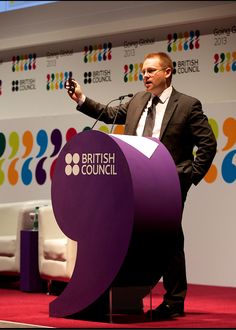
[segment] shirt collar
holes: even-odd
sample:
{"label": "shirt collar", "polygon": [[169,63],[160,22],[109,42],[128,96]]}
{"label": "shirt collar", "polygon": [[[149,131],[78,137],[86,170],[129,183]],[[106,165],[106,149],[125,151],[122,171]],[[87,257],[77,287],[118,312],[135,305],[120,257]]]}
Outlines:
{"label": "shirt collar", "polygon": [[[169,98],[172,92],[173,88],[174,87],[170,86],[164,90],[159,96],[159,98],[161,102],[161,103],[165,103]],[[154,98],[154,95],[153,96]]]}

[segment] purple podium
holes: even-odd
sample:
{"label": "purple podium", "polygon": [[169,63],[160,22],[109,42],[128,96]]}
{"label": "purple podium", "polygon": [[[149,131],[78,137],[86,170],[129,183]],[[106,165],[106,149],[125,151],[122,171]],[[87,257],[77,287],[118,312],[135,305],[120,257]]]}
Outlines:
{"label": "purple podium", "polygon": [[63,317],[88,311],[106,298],[110,288],[115,287],[149,286],[153,287],[159,280],[162,275],[162,268],[167,251],[168,241],[173,238],[181,222],[181,194],[178,176],[174,162],[168,151],[161,142],[156,139],[123,135],[110,135],[93,130],[80,133],[74,136],[62,149],[57,160],[52,180],[51,194],[53,210],[58,224],[62,231],[69,237],[78,242],[78,254],[72,278],[64,290],[49,306],[49,316]]}

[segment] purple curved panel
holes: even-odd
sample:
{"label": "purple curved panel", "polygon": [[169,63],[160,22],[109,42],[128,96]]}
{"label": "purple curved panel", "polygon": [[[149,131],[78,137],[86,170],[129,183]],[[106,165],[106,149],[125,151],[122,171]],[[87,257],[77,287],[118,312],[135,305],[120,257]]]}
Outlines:
{"label": "purple curved panel", "polygon": [[[181,221],[182,206],[180,185],[175,163],[170,154],[163,144],[158,140],[154,138],[145,138],[129,137],[125,136],[125,141],[122,140],[122,136],[110,136],[118,143],[124,154],[129,166],[132,180],[134,195],[134,218],[132,235],[126,257],[120,270],[112,286],[154,286],[162,276],[162,268],[175,241]],[[128,140],[139,141],[136,143],[143,143],[141,139],[151,142],[156,142],[158,146],[149,158],[147,156],[126,142]],[[143,148],[145,152],[149,145],[143,145]]]}
{"label": "purple curved panel", "polygon": [[[59,154],[52,179],[52,186],[51,190],[53,210],[58,224],[64,233],[72,239],[78,241],[78,254],[72,278],[60,296],[51,302],[49,312],[51,316],[63,317],[77,313],[87,308],[105,293],[107,289],[115,283],[119,285],[126,285],[135,280],[134,275],[138,272],[136,284],[141,284],[153,283],[153,277],[144,275],[143,268],[150,265],[150,270],[146,268],[146,274],[152,273],[150,248],[159,248],[163,237],[168,238],[165,233],[174,232],[179,226],[181,219],[181,198],[178,177],[174,163],[166,148],[157,139],[151,139],[159,144],[150,158],[128,143],[113,135],[108,135],[98,131],[85,131],[74,136],[64,147]],[[148,257],[144,256],[147,251]],[[144,252],[143,257],[139,255]]]}
{"label": "purple curved panel", "polygon": [[[52,204],[56,219],[63,232],[72,239],[78,241],[78,256],[72,277],[66,288],[59,297],[50,304],[50,316],[63,316],[72,314],[84,309],[98,298],[109,286],[119,270],[126,254],[132,232],[134,215],[132,182],[128,165],[121,149],[108,135],[93,131],[86,131],[74,136],[63,148],[58,157],[52,181]],[[93,175],[89,173],[93,170],[98,171],[98,165],[104,166],[108,173]],[[66,167],[69,174],[69,166],[75,171],[79,169],[80,173],[69,175],[65,173]],[[75,159],[70,162],[70,156]]]}

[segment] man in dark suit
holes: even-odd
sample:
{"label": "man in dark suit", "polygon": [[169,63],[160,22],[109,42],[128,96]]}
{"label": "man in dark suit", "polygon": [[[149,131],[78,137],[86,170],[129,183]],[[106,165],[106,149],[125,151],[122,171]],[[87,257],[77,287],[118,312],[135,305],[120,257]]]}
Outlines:
{"label": "man in dark suit", "polygon": [[[70,89],[69,81],[66,86],[70,97],[77,102],[77,109],[83,113],[97,119],[100,114],[100,120],[108,124],[113,122],[116,116],[115,124],[125,124],[124,134],[142,136],[152,136],[158,138],[167,148],[175,161],[180,181],[183,208],[187,193],[192,184],[197,185],[205,175],[210,167],[216,152],[216,140],[207,117],[203,112],[201,102],[195,98],[176,91],[172,85],[173,64],[168,54],[161,52],[146,55],[144,59],[142,70],[144,84],[147,91],[136,93],[129,102],[118,107],[108,107],[92,100],[84,95],[78,82],[73,79],[74,89]],[[157,320],[166,319],[184,315],[184,305],[187,289],[183,231],[182,226],[177,234],[177,239],[173,242],[172,251],[168,259],[163,272],[163,284],[166,291],[163,298],[163,302],[155,309],[152,312],[152,318]]]}

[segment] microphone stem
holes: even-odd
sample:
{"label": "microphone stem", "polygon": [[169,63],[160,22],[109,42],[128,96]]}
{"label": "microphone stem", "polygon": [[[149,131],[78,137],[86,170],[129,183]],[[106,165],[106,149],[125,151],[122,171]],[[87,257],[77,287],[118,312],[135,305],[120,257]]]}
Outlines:
{"label": "microphone stem", "polygon": [[120,100],[118,110],[118,112],[117,110],[113,121],[113,123],[111,129],[109,133],[110,134],[112,134],[113,129],[115,124],[118,113],[119,112],[122,101],[124,98],[125,97],[121,97],[119,98]]}
{"label": "microphone stem", "polygon": [[112,127],[110,131],[110,135],[112,131],[117,117],[118,113],[120,109],[121,104],[123,99],[128,96],[128,97],[132,97],[133,95],[134,94],[129,94],[127,95],[123,95],[118,98],[114,99],[113,99],[107,103],[105,107],[101,111],[99,114],[98,118],[96,119],[94,123],[90,129],[91,130],[92,130],[99,120],[104,112],[106,112],[107,109],[110,104],[111,103],[118,100],[120,101],[118,108],[118,112],[117,110],[113,121]]}
{"label": "microphone stem", "polygon": [[92,130],[95,126],[101,117],[104,112],[105,112],[109,105],[111,103],[116,100],[118,99],[114,99],[110,101],[109,101],[105,107],[101,111],[98,117],[90,129]]}

